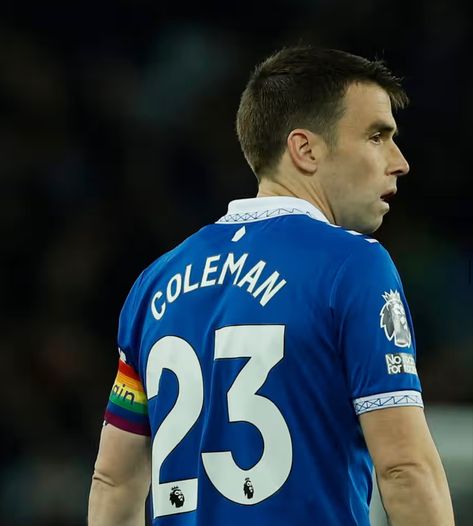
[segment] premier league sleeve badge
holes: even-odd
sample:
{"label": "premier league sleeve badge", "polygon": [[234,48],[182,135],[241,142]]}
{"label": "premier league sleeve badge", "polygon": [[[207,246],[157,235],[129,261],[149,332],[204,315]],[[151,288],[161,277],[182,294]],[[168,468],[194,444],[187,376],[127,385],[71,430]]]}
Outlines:
{"label": "premier league sleeve badge", "polygon": [[380,327],[383,328],[387,339],[390,341],[394,340],[395,346],[403,348],[410,347],[412,339],[404,306],[398,291],[389,290],[389,292],[385,292],[382,296],[385,302],[380,312]]}

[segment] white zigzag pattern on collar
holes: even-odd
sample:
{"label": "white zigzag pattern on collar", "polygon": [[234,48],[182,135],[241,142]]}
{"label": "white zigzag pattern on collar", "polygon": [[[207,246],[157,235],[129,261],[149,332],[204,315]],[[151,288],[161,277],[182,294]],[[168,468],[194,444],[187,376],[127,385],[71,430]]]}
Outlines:
{"label": "white zigzag pattern on collar", "polygon": [[307,215],[312,218],[310,212],[301,210],[296,208],[289,209],[285,208],[278,208],[276,209],[270,209],[262,211],[249,212],[243,213],[228,214],[220,218],[216,223],[232,223],[254,221],[262,219],[266,219],[282,215],[298,214]]}

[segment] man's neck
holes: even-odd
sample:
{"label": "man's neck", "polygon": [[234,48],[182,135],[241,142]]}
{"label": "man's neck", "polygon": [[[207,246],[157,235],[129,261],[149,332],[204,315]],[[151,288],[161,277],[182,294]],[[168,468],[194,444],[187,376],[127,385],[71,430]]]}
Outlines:
{"label": "man's neck", "polygon": [[306,200],[320,210],[325,216],[331,224],[336,224],[333,212],[326,199],[317,192],[302,188],[294,188],[281,182],[267,179],[262,179],[259,185],[258,190],[257,197],[286,196],[294,197]]}

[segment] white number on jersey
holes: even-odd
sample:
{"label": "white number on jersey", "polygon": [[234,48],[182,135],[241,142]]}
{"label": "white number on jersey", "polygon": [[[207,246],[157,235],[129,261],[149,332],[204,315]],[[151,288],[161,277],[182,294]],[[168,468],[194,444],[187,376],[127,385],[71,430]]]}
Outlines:
{"label": "white number on jersey", "polygon": [[[244,470],[237,466],[230,451],[202,453],[202,460],[206,473],[217,490],[231,501],[245,505],[254,505],[268,498],[281,488],[289,475],[292,462],[292,442],[288,427],[278,407],[269,399],[255,393],[261,388],[272,368],[284,357],[284,325],[249,325],[226,327],[216,331],[214,360],[221,359],[246,357],[250,358],[238,375],[227,394],[228,413],[231,422],[249,422],[258,428],[263,439],[263,452],[259,461],[250,469]],[[163,369],[168,369],[175,373],[179,386],[177,401],[158,429],[152,446],[152,494],[155,517],[192,511],[197,508],[197,478],[163,483],[159,482],[162,463],[188,433],[199,417],[203,406],[203,375],[197,355],[188,342],[176,336],[166,336],[155,343],[150,351],[146,371],[146,381],[149,399],[158,395],[159,383]],[[185,496],[185,501],[179,508],[172,505],[169,496],[176,485]],[[258,489],[249,501],[242,492],[242,483],[247,477],[251,479],[253,487]]]}

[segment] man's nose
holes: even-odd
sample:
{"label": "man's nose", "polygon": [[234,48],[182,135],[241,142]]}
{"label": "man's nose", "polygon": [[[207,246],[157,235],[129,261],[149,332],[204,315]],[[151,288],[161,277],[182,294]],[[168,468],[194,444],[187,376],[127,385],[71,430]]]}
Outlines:
{"label": "man's nose", "polygon": [[390,164],[390,168],[389,173],[391,175],[402,176],[407,174],[410,169],[409,165],[407,161],[396,144],[394,144],[394,148],[392,160]]}

